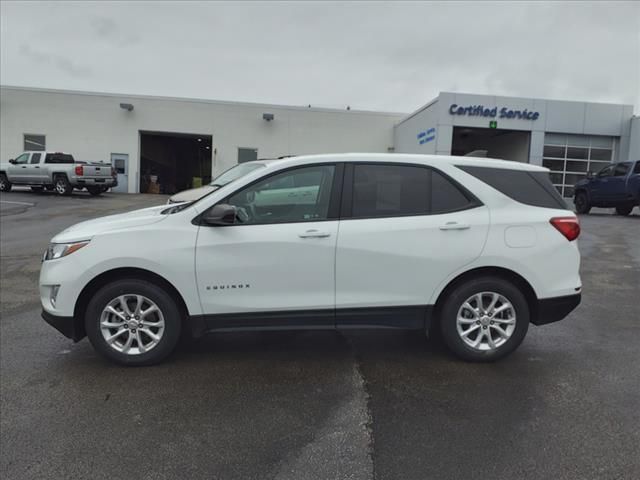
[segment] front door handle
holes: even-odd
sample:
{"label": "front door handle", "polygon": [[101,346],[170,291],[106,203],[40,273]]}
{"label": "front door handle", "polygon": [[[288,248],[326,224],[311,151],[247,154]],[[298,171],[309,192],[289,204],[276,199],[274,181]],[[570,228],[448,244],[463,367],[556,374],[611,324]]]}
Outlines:
{"label": "front door handle", "polygon": [[299,234],[300,239],[301,238],[325,238],[330,236],[331,234],[328,232],[320,231],[315,229],[311,229]]}
{"label": "front door handle", "polygon": [[465,223],[452,222],[448,222],[445,224],[440,226],[439,229],[442,230],[463,230],[470,229],[470,225]]}

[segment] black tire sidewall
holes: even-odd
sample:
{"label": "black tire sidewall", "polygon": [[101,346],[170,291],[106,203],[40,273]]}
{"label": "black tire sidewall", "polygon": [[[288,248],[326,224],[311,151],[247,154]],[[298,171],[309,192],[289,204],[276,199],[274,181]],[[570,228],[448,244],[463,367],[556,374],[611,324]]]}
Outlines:
{"label": "black tire sidewall", "polygon": [[12,186],[12,185],[9,181],[7,176],[3,173],[0,175],[1,176],[3,180],[4,188],[3,188],[0,190],[4,192],[8,192],[11,190]]}
{"label": "black tire sidewall", "polygon": [[[443,338],[446,344],[454,354],[466,361],[485,362],[494,361],[504,357],[514,351],[522,342],[528,330],[530,319],[530,313],[527,301],[523,293],[509,281],[496,277],[482,277],[470,280],[456,287],[448,296],[441,311],[440,324]],[[492,351],[477,351],[466,344],[460,337],[457,331],[456,320],[458,311],[463,302],[476,293],[490,291],[498,293],[508,299],[514,307],[516,312],[516,327],[511,337],[497,349]]]}
{"label": "black tire sidewall", "polygon": [[[85,326],[88,338],[96,350],[111,360],[122,365],[139,366],[157,364],[173,352],[181,335],[181,316],[180,311],[176,303],[170,295],[160,287],[152,283],[142,280],[133,279],[131,280],[118,280],[101,288],[90,301],[86,311],[85,320]],[[163,315],[165,323],[165,329],[160,343],[148,352],[137,355],[129,355],[118,352],[109,346],[104,339],[100,330],[100,319],[102,311],[108,302],[123,294],[138,294],[143,295],[156,303]]]}
{"label": "black tire sidewall", "polygon": [[103,190],[99,187],[87,187],[87,191],[88,191],[90,195],[95,196],[101,195],[102,191]]}
{"label": "black tire sidewall", "polygon": [[626,205],[624,206],[616,207],[615,209],[617,214],[622,216],[626,216],[630,214],[633,209],[633,206]]}
{"label": "black tire sidewall", "polygon": [[[579,192],[576,196],[574,202],[576,209],[577,213],[587,213],[590,211],[591,207],[590,207],[587,195],[583,192]],[[582,206],[578,200],[579,198],[583,199]]]}

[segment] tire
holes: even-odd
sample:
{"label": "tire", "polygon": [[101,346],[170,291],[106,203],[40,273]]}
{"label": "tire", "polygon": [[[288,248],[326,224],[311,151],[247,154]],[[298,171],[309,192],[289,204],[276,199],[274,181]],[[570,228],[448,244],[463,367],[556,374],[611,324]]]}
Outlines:
{"label": "tire", "polygon": [[619,206],[615,208],[617,214],[622,216],[626,216],[630,214],[634,207],[633,205],[625,205],[623,206]]}
{"label": "tire", "polygon": [[103,191],[102,187],[87,187],[87,191],[93,196],[100,196]]}
{"label": "tire", "polygon": [[[490,276],[472,279],[457,286],[447,297],[441,310],[440,323],[443,339],[450,350],[461,359],[474,362],[492,362],[504,357],[514,351],[523,340],[528,330],[530,315],[529,307],[525,297],[518,287],[503,278]],[[488,311],[495,294],[497,301],[494,305],[494,309],[506,308],[492,316],[488,313],[480,316],[475,311],[478,304],[477,294],[481,294],[483,308]],[[508,337],[503,339],[498,330]],[[469,305],[471,309],[465,307],[465,303]]]}
{"label": "tire", "polygon": [[11,191],[12,185],[4,173],[0,173],[0,192],[7,192]]}
{"label": "tire", "polygon": [[55,192],[59,195],[64,196],[68,196],[72,194],[73,188],[65,175],[57,175],[54,180],[54,186]]}
{"label": "tire", "polygon": [[588,214],[592,208],[589,202],[587,194],[584,192],[578,192],[575,196],[574,201],[576,212],[580,214]]}
{"label": "tire", "polygon": [[[181,336],[182,318],[177,304],[164,289],[148,281],[136,279],[126,279],[112,282],[103,287],[94,295],[87,308],[85,316],[85,326],[88,338],[95,349],[110,360],[121,365],[136,366],[152,365],[160,362],[173,352]],[[143,298],[140,310],[144,311],[155,305],[157,311],[135,320],[137,298]],[[118,334],[110,344],[105,337]],[[146,330],[159,337],[157,340],[147,335]],[[118,314],[105,311],[110,305]],[[139,321],[152,322],[145,325],[135,324]],[[111,328],[102,328],[105,323],[115,326]],[[128,313],[119,298],[124,298]],[[140,349],[139,338],[144,349]],[[126,342],[130,342],[128,350]]]}
{"label": "tire", "polygon": [[45,187],[39,186],[30,186],[31,190],[36,193],[40,193],[43,192],[44,188]]}

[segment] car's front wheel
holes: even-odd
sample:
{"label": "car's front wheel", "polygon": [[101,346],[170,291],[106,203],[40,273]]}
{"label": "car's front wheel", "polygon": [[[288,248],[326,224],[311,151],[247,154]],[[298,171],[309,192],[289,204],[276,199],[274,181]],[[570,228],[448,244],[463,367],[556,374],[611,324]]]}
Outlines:
{"label": "car's front wheel", "polygon": [[182,321],[180,311],[176,303],[166,291],[158,286],[145,280],[133,279],[129,280],[119,280],[106,285],[97,292],[89,303],[86,313],[85,324],[87,335],[95,349],[111,360],[120,364],[136,366],[156,364],[167,357],[175,348],[180,336]]}
{"label": "car's front wheel", "polygon": [[528,304],[525,297],[518,287],[508,281],[498,277],[483,277],[470,280],[459,285],[450,292],[443,305],[440,321],[443,339],[449,348],[459,357],[468,361],[494,361],[507,355],[517,348],[523,340],[528,330],[530,315]]}

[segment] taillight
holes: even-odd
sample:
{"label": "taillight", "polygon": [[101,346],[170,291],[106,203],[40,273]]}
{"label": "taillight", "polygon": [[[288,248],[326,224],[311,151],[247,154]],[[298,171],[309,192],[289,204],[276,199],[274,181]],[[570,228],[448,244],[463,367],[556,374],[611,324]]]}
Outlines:
{"label": "taillight", "polygon": [[550,219],[550,223],[561,233],[570,241],[574,240],[579,237],[580,231],[580,227],[579,222],[577,217],[555,217]]}
{"label": "taillight", "polygon": [[83,166],[81,165],[79,165],[75,167],[75,174],[79,176],[82,176],[83,174]]}

